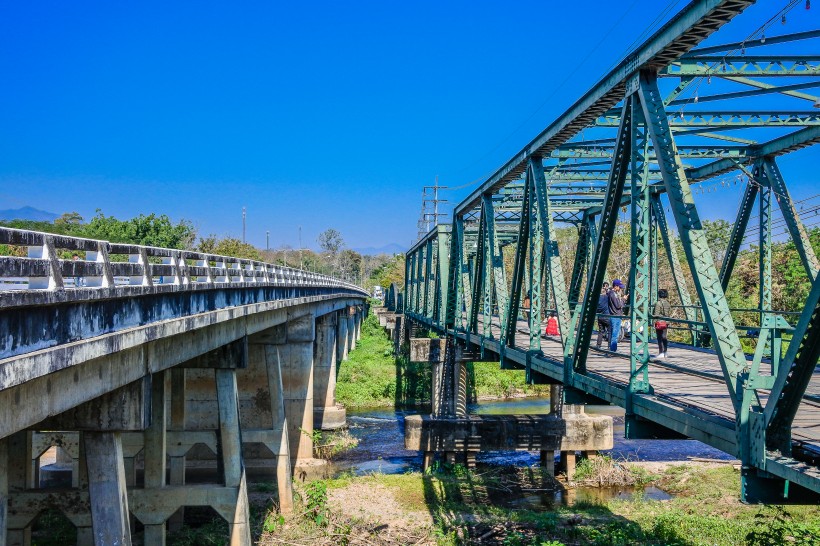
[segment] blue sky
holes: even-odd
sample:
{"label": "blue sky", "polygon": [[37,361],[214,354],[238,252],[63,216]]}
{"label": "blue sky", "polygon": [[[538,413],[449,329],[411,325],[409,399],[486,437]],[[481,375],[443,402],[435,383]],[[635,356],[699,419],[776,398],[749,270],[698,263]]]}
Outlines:
{"label": "blue sky", "polygon": [[[315,245],[316,235],[329,226],[340,230],[350,247],[408,244],[415,235],[422,186],[439,177],[443,185],[461,186],[490,174],[598,80],[667,5],[646,0],[625,1],[616,12],[612,2],[589,0],[582,2],[258,2],[6,2],[0,10],[0,209],[29,205],[54,212],[77,211],[89,218],[97,208],[119,217],[155,212],[193,221],[202,234],[241,235],[241,207],[248,206],[248,241],[263,247],[266,229],[271,231],[271,246],[296,245],[299,225],[306,245]],[[807,150],[781,165],[796,197],[811,194],[817,180],[808,168],[817,151]],[[786,32],[817,27],[817,11],[795,10]],[[756,6],[741,18],[764,19],[773,8]],[[735,207],[706,207],[707,216],[733,216]],[[446,196],[454,202],[470,192],[468,187]],[[730,27],[717,42],[733,39]]]}

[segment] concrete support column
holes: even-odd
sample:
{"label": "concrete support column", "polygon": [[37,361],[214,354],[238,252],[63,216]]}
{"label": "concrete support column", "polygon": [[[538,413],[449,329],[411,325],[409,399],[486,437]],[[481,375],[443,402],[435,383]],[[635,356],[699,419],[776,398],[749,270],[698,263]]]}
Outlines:
{"label": "concrete support column", "polygon": [[348,327],[347,325],[348,335],[348,351],[353,351],[356,347],[356,317],[355,306],[349,309],[347,316]]}
{"label": "concrete support column", "polygon": [[336,380],[337,334],[337,316],[334,312],[317,318],[316,325],[316,333],[314,345],[314,377],[313,382],[314,418],[314,428],[324,430],[331,430],[344,427],[346,423],[346,413],[343,407],[337,407],[335,398]]}
{"label": "concrete support column", "polygon": [[[166,389],[165,372],[154,373],[152,381],[151,406],[151,423],[144,433],[144,485],[146,489],[153,489],[158,493],[161,488],[165,487],[166,469]],[[144,543],[153,545],[165,546],[165,523],[146,523],[144,527]]]}
{"label": "concrete support column", "polygon": [[360,308],[357,314],[356,330],[356,334],[355,338],[357,341],[361,339],[361,335],[362,325],[366,317],[365,311]]}
{"label": "concrete support column", "polygon": [[250,546],[252,542],[249,518],[249,509],[246,477],[242,454],[241,434],[239,416],[239,401],[237,392],[236,371],[232,369],[216,369],[216,375],[217,397],[219,409],[219,417],[220,425],[219,432],[225,487],[237,488],[237,497],[233,517],[228,519],[230,534],[230,544],[238,546]]}
{"label": "concrete support column", "polygon": [[[30,488],[32,484],[28,481],[31,458],[29,435],[25,430],[14,434],[3,440],[6,446],[6,461],[4,472],[6,495],[17,492],[22,492]],[[31,546],[31,521],[27,518],[22,518],[23,522],[9,524],[5,534],[7,546]]]}
{"label": "concrete support column", "polygon": [[290,319],[287,323],[273,328],[273,342],[279,352],[283,389],[283,399],[287,425],[291,463],[294,468],[301,464],[310,464],[313,460],[313,448],[312,433],[314,428],[313,417],[313,393],[315,322],[314,316],[310,314]]}
{"label": "concrete support column", "polygon": [[338,313],[337,320],[337,364],[347,360],[349,351],[349,344],[347,312],[347,307]]}
{"label": "concrete support column", "polygon": [[[170,392],[171,396],[170,409],[170,426],[171,430],[181,431],[185,429],[186,399],[185,386],[186,370],[182,368],[175,368],[170,370]],[[169,456],[170,471],[169,476],[169,486],[180,486],[185,485],[185,469],[186,459],[184,455],[179,456]],[[172,532],[177,531],[182,528],[184,517],[184,508],[180,508],[168,519],[168,530]]]}
{"label": "concrete support column", "polygon": [[120,432],[94,432],[86,431],[83,436],[88,476],[88,484],[94,540],[95,546],[121,545],[131,546],[131,537],[129,521],[128,498],[126,492],[125,473]]}
{"label": "concrete support column", "polygon": [[8,475],[8,439],[0,439],[0,545],[6,546],[7,542],[8,514],[8,496],[9,492]]}

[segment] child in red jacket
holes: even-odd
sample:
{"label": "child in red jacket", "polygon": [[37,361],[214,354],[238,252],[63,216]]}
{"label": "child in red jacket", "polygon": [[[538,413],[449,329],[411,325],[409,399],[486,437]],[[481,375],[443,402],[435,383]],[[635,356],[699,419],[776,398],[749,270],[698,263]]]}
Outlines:
{"label": "child in red jacket", "polygon": [[558,321],[556,313],[552,312],[547,322],[546,331],[546,336],[555,336],[559,335],[558,325]]}

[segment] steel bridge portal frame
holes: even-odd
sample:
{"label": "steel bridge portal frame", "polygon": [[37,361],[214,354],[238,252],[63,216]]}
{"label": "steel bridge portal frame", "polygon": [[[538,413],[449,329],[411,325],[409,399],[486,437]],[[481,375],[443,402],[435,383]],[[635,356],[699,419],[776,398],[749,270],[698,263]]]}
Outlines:
{"label": "steel bridge portal frame", "polygon": [[[626,437],[694,437],[739,457],[742,463],[742,499],[749,502],[817,502],[820,491],[820,471],[794,452],[790,429],[820,355],[820,284],[818,261],[775,158],[820,141],[820,118],[815,111],[752,111],[734,106],[736,101],[761,94],[820,102],[801,90],[820,86],[819,59],[808,55],[736,57],[731,53],[739,43],[692,49],[752,3],[744,0],[695,0],[644,43],[527,146],[455,208],[452,226],[438,225],[407,252],[405,296],[407,317],[464,342],[493,350],[501,362],[522,365],[531,381],[535,370],[543,380],[562,383],[567,389],[564,399],[585,394],[626,408]],[[661,402],[654,396],[649,369],[649,335],[658,282],[658,232],[686,318],[678,321],[691,328],[693,342],[714,347],[735,417],[734,423],[721,423],[706,411]],[[587,359],[598,299],[606,273],[619,211],[629,206],[632,270],[629,277],[632,331],[628,386],[616,385],[587,370]],[[725,293],[756,202],[758,209],[760,335],[753,358],[747,361]],[[719,272],[715,265],[693,196],[693,185],[739,169],[749,177]],[[771,264],[773,197],[812,286],[797,324],[792,327],[772,309]],[[696,79],[713,77],[754,89],[701,96],[700,102],[729,101],[725,109],[683,113],[692,100],[678,98]],[[569,287],[561,264],[555,222],[576,224],[579,235]],[[541,350],[541,314],[546,307],[558,313],[563,358],[550,358]],[[765,142],[725,134],[731,129],[799,127]],[[524,292],[530,297],[529,341],[525,347],[516,347],[516,330]],[[696,293],[690,295],[661,196],[665,195]],[[618,128],[614,138],[576,139],[582,128]],[[820,37],[820,30],[770,38],[769,43],[787,43]],[[678,144],[679,139],[690,136],[721,140],[732,144]],[[775,86],[757,78],[801,76],[801,82]],[[679,77],[680,84],[664,97],[658,78]],[[510,280],[503,253],[506,245],[515,249]],[[793,337],[781,359],[781,332],[788,330]],[[706,162],[685,166],[683,158]],[[499,336],[493,333],[493,319],[497,316]],[[771,366],[760,370],[766,356]]]}

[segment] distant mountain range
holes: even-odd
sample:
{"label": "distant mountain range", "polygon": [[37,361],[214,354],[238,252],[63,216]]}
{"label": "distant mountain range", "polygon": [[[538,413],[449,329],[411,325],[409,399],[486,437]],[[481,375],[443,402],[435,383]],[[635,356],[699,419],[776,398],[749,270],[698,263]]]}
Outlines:
{"label": "distant mountain range", "polygon": [[44,221],[51,222],[58,218],[61,215],[50,212],[40,210],[29,206],[27,206],[17,209],[12,209],[0,210],[0,220],[21,220]]}
{"label": "distant mountain range", "polygon": [[362,255],[395,254],[402,254],[406,252],[407,248],[401,245],[395,243],[391,243],[380,247],[369,247],[353,248],[352,250]]}

